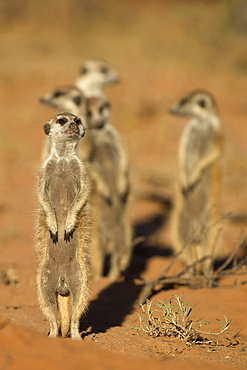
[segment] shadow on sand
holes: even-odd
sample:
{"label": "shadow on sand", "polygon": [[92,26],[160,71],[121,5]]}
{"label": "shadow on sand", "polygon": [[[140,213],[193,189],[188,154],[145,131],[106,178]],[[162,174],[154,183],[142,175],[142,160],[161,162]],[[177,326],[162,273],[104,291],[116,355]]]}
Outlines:
{"label": "shadow on sand", "polygon": [[[80,325],[80,331],[87,331],[86,335],[106,332],[111,327],[121,326],[126,316],[132,312],[134,308],[141,289],[142,287],[135,284],[129,281],[126,280],[113,283],[101,291],[96,299],[91,301],[87,315],[81,318]],[[164,245],[147,245],[145,240],[134,248],[132,259],[129,267],[126,273],[132,276],[138,277],[145,270],[148,259],[154,256],[163,256],[164,258],[171,255],[171,251],[170,248]],[[161,229],[165,227],[168,217],[168,213],[163,211],[149,219],[134,225],[134,238],[137,238],[141,236],[148,237],[153,235]]]}

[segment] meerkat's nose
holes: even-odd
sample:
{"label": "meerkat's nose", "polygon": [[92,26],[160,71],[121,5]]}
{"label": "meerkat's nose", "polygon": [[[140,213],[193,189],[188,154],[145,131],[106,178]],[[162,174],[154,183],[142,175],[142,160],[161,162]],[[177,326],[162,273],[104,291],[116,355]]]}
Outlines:
{"label": "meerkat's nose", "polygon": [[77,129],[78,127],[78,126],[75,122],[71,122],[73,123],[70,123],[69,128],[73,129]]}

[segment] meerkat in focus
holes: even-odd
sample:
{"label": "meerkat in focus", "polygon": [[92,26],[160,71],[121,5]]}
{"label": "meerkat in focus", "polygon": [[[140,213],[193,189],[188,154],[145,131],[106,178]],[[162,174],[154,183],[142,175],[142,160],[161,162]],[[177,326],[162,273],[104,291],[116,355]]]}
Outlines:
{"label": "meerkat in focus", "polygon": [[79,332],[79,318],[86,310],[88,303],[88,284],[90,272],[90,217],[89,200],[90,185],[86,168],[76,155],[76,147],[85,130],[79,117],[68,113],[62,113],[53,117],[44,127],[44,131],[49,137],[51,150],[48,157],[43,164],[39,172],[37,188],[39,204],[37,224],[37,254],[38,258],[37,273],[37,287],[39,303],[43,312],[50,324],[50,337],[56,337],[60,335],[65,338],[70,332],[71,339],[81,339]]}
{"label": "meerkat in focus", "polygon": [[[196,90],[184,96],[179,102],[172,105],[170,109],[170,113],[191,118],[184,129],[179,146],[178,161],[178,185],[173,216],[173,231],[174,247],[177,252],[185,248],[181,256],[185,263],[188,265],[205,256],[213,255],[213,247],[216,240],[216,228],[214,224],[218,219],[218,202],[220,187],[220,162],[222,155],[222,129],[217,107],[216,103],[212,95],[206,91]],[[196,266],[197,271],[206,274],[210,265],[210,261],[206,260],[201,264]]]}
{"label": "meerkat in focus", "polygon": [[109,102],[103,98],[89,98],[86,102],[86,118],[89,129],[90,153],[88,160],[88,164],[93,183],[92,203],[98,205],[95,207],[97,214],[95,216],[97,232],[97,236],[93,242],[92,247],[92,271],[94,278],[98,278],[103,275],[103,269],[106,256],[110,253],[110,265],[109,276],[112,280],[116,280],[120,273],[125,270],[129,263],[131,255],[132,236],[129,211],[130,211],[130,186],[128,162],[126,153],[117,130],[109,123],[111,110]]}
{"label": "meerkat in focus", "polygon": [[102,90],[105,85],[111,84],[115,84],[119,82],[119,76],[115,70],[110,64],[105,61],[98,59],[90,59],[83,62],[79,72],[79,76],[76,80],[75,84],[83,93],[87,98],[94,97],[104,97],[104,94]]}

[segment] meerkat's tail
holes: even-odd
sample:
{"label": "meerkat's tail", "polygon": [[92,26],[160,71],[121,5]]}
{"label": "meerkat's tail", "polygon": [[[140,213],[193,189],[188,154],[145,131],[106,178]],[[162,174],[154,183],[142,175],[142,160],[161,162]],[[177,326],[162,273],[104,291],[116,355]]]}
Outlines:
{"label": "meerkat's tail", "polygon": [[57,298],[58,310],[60,314],[61,326],[61,335],[63,338],[67,336],[69,332],[70,328],[70,295],[62,296],[59,294],[58,293]]}

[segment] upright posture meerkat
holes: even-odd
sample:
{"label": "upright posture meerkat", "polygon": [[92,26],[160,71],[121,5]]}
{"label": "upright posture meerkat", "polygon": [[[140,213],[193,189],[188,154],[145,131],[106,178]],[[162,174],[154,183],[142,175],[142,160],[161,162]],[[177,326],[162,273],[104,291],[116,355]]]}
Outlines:
{"label": "upright posture meerkat", "polygon": [[[216,236],[216,228],[213,227],[218,217],[218,201],[220,186],[220,161],[222,154],[222,131],[221,124],[216,103],[211,94],[205,91],[197,90],[184,96],[179,102],[172,105],[170,109],[170,113],[181,116],[187,116],[191,118],[185,128],[179,145],[178,166],[178,172],[179,174],[173,221],[173,233],[175,250],[179,251],[184,247],[182,257],[187,265],[207,255],[211,255]],[[197,266],[197,271],[207,273],[210,262],[207,260],[202,264]]]}
{"label": "upright posture meerkat", "polygon": [[[61,87],[45,95],[40,101],[47,105],[61,110],[69,108],[71,113],[78,114],[82,113],[82,117],[85,117],[87,126],[87,140],[84,145],[78,145],[78,156],[84,160],[90,175],[93,179],[93,187],[90,197],[92,198],[94,219],[96,224],[94,228],[94,234],[92,246],[92,270],[94,278],[99,278],[103,273],[103,268],[106,254],[110,253],[111,257],[111,268],[109,274],[112,280],[116,279],[120,272],[126,268],[129,262],[131,254],[131,240],[132,236],[129,212],[130,205],[129,186],[129,177],[127,156],[119,135],[116,129],[109,123],[111,110],[109,102],[104,97],[90,98],[85,99],[83,95],[78,94],[78,88],[74,86]],[[50,150],[47,145],[42,158],[46,158]]]}
{"label": "upright posture meerkat", "polygon": [[[90,239],[90,224],[89,205],[88,201],[90,186],[85,167],[76,154],[76,147],[80,139],[84,134],[84,128],[80,120],[77,116],[67,113],[62,113],[53,117],[44,127],[44,131],[49,137],[51,148],[49,155],[43,164],[38,176],[38,194],[39,204],[37,228],[37,252],[38,256],[37,279],[38,298],[43,312],[49,321],[50,325],[50,337],[56,337],[61,333],[62,337],[66,337],[70,331],[71,339],[80,339],[79,328],[79,318],[86,309],[88,304],[88,283],[90,271],[89,255]],[[58,323],[60,320],[60,328]]]}
{"label": "upright posture meerkat", "polygon": [[75,82],[78,88],[84,93],[86,97],[104,97],[102,89],[105,85],[112,84],[119,82],[119,77],[117,73],[111,65],[105,61],[98,59],[90,59],[83,62],[79,72],[79,76]]}
{"label": "upright posture meerkat", "polygon": [[130,190],[129,171],[127,157],[117,130],[109,123],[110,115],[110,105],[108,101],[103,98],[91,98],[86,100],[86,110],[87,124],[89,128],[90,153],[88,160],[88,165],[93,181],[93,185],[94,191],[92,195],[92,201],[96,206],[97,214],[95,218],[97,225],[97,235],[92,244],[92,271],[95,278],[102,276],[105,258],[108,253],[110,254],[110,265],[109,276],[113,281],[119,276],[121,271],[125,270],[129,262],[131,254],[131,240],[132,236],[129,211],[130,205]]}

